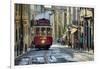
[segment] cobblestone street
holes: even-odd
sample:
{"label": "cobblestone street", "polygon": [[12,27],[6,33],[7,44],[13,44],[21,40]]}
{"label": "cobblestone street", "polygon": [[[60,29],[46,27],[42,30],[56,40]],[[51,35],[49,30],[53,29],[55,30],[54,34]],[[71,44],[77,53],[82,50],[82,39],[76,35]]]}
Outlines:
{"label": "cobblestone street", "polygon": [[54,46],[53,44],[49,50],[43,50],[35,49],[33,48],[29,50],[31,51],[29,51],[15,60],[17,62],[14,64],[19,65],[35,64],[39,64],[54,63],[62,63],[73,62],[86,61],[90,61],[94,60],[93,56],[94,56],[92,52],[90,54],[89,52],[76,50],[69,48],[66,46],[58,44],[54,44]]}

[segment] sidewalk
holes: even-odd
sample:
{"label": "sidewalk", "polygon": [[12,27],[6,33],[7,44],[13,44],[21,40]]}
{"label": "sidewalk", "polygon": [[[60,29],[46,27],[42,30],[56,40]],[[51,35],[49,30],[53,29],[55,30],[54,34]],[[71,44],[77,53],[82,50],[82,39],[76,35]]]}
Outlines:
{"label": "sidewalk", "polygon": [[54,47],[59,47],[60,48],[64,47],[68,47],[68,45],[61,45],[61,43],[56,43],[52,45],[51,48]]}
{"label": "sidewalk", "polygon": [[85,53],[93,55],[94,53],[94,51],[93,50],[89,50],[88,52],[88,50],[84,50],[80,49],[81,50],[77,49],[73,49],[75,53]]}
{"label": "sidewalk", "polygon": [[87,51],[74,50],[74,60],[79,61],[93,61],[94,59],[94,55],[93,50]]}

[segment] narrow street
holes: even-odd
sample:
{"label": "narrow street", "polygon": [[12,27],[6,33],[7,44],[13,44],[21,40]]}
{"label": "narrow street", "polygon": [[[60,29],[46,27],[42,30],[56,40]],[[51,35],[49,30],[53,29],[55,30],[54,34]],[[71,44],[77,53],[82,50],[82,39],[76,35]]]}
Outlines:
{"label": "narrow street", "polygon": [[94,59],[94,8],[82,7],[63,6],[55,6],[49,5],[51,6],[43,5],[25,4],[15,4],[15,29],[14,27],[15,34],[14,39],[15,37],[14,43],[15,41],[14,48],[14,59],[15,65],[22,65],[39,64],[43,64],[60,63],[64,63],[89,61],[93,61]]}
{"label": "narrow street", "polygon": [[33,48],[31,49],[26,53],[21,56],[15,60],[17,62],[14,64],[18,65],[22,65],[35,64],[39,64],[54,63],[59,63],[74,62],[86,61],[89,60],[87,61],[92,61],[94,59],[93,56],[93,52],[91,52],[81,51],[69,48],[67,46],[59,44],[54,44],[54,46],[53,44],[49,50],[41,50]]}

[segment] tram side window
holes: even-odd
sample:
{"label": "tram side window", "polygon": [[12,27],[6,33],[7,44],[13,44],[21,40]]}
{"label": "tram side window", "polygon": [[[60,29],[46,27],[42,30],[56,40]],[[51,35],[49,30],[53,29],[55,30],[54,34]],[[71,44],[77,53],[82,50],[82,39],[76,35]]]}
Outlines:
{"label": "tram side window", "polygon": [[36,28],[36,35],[39,35],[40,34],[40,30],[39,32],[40,28]]}
{"label": "tram side window", "polygon": [[45,28],[41,28],[41,35],[46,35],[46,29]]}
{"label": "tram side window", "polygon": [[47,28],[47,35],[51,35],[52,33],[51,32],[51,28]]}

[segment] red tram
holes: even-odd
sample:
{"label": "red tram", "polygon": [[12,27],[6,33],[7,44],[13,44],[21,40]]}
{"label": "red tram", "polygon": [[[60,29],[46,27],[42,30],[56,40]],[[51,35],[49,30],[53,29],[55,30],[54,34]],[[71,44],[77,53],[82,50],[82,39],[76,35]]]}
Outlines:
{"label": "red tram", "polygon": [[52,44],[53,40],[52,35],[52,29],[50,24],[50,20],[46,19],[43,18],[43,19],[36,20],[34,23],[36,24],[34,24],[34,28],[35,32],[34,30],[35,34],[33,40],[33,42],[35,46],[35,48],[40,48],[38,49],[44,48],[45,49],[49,49]]}

